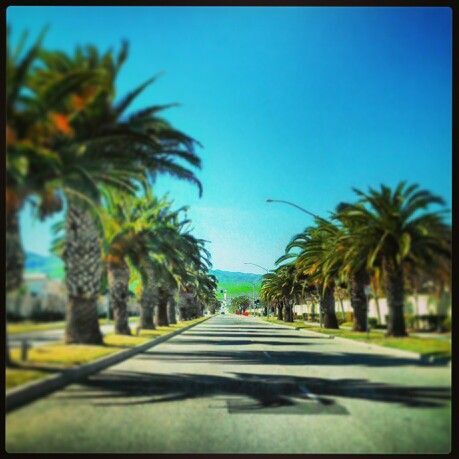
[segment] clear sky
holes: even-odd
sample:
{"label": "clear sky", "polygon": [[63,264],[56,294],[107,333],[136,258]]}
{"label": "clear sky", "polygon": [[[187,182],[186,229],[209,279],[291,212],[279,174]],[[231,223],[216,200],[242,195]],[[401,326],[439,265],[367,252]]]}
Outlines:
{"label": "clear sky", "polygon": [[[93,43],[102,49],[118,47],[123,37],[130,42],[130,56],[119,78],[119,95],[124,93],[158,71],[165,70],[165,75],[142,95],[133,109],[153,103],[181,102],[181,106],[170,110],[167,116],[176,126],[202,142],[203,170],[198,174],[204,185],[204,195],[200,200],[193,186],[164,177],[159,178],[157,189],[160,193],[168,191],[178,205],[190,204],[196,235],[209,240],[215,268],[247,272],[261,272],[243,262],[252,262],[270,268],[292,236],[312,222],[310,217],[286,205],[265,203],[267,198],[290,200],[324,217],[340,201],[353,199],[352,187],[366,188],[384,183],[392,186],[402,180],[413,181],[444,197],[451,208],[452,180],[451,148],[452,126],[452,14],[449,8],[255,7],[41,7],[8,7],[7,18],[15,38],[26,28],[35,36],[45,24],[51,25],[44,44],[50,48],[72,51],[77,44]],[[21,217],[24,244],[27,250],[47,254],[49,248],[50,226],[60,215],[43,223],[34,222],[26,208]]]}

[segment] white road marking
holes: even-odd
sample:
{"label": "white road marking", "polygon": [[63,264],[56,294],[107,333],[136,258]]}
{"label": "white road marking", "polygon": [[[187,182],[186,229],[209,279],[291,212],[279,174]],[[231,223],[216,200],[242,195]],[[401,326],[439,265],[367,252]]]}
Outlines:
{"label": "white road marking", "polygon": [[310,399],[315,402],[320,403],[320,400],[316,395],[309,391],[309,390],[306,386],[302,385],[299,385],[299,387],[302,393],[308,397]]}
{"label": "white road marking", "polygon": [[[272,359],[272,356],[266,351],[262,350],[262,351],[264,354],[266,356],[271,359]],[[260,344],[255,341],[251,339],[250,340],[252,344],[258,344]]]}

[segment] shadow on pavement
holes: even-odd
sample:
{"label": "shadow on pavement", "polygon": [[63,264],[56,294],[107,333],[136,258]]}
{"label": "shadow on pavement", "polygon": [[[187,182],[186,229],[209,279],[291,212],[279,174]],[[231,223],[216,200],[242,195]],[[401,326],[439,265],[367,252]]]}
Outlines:
{"label": "shadow on pavement", "polygon": [[[287,351],[269,350],[269,356],[263,351],[256,350],[230,351],[208,351],[186,352],[182,353],[150,350],[140,354],[135,358],[148,360],[183,361],[204,362],[257,365],[255,364],[270,365],[305,365],[344,366],[349,365],[375,367],[404,366],[408,365],[415,366],[444,366],[448,363],[442,361],[432,363],[414,358],[394,357],[389,355],[369,353],[334,353],[307,351]],[[207,344],[218,344],[214,342],[206,341]],[[173,344],[181,342],[177,339]],[[189,341],[183,340],[184,344]]]}
{"label": "shadow on pavement", "polygon": [[214,337],[230,337],[237,338],[246,337],[250,338],[254,337],[271,338],[280,338],[303,339],[324,339],[329,340],[328,336],[314,336],[295,334],[276,334],[248,333],[240,331],[242,332],[223,333],[215,332],[187,332],[182,335],[185,336],[191,336]]}
{"label": "shadow on pavement", "polygon": [[[236,412],[258,410],[275,407],[284,409],[271,411],[271,413],[287,414],[347,414],[347,410],[336,402],[332,397],[339,397],[399,404],[410,407],[441,407],[450,399],[450,388],[438,387],[414,387],[375,383],[362,379],[328,379],[313,377],[266,375],[235,373],[229,376],[190,374],[154,374],[141,372],[111,371],[90,377],[80,386],[73,386],[60,394],[59,399],[89,399],[92,404],[99,406],[134,405],[159,403],[214,396],[232,397],[227,401],[228,412]],[[289,406],[301,405],[296,411],[284,411]]]}
{"label": "shadow on pavement", "polygon": [[[216,340],[183,339],[181,340],[174,340],[172,344],[189,345],[228,345],[232,346],[249,345],[258,344],[274,346],[297,346],[302,345],[306,346],[318,344],[319,343],[303,343],[293,342],[261,340],[241,340],[237,339],[231,340]],[[254,338],[258,338],[255,335]]]}
{"label": "shadow on pavement", "polygon": [[[393,357],[389,355],[377,354],[350,353],[330,354],[322,352],[306,351],[283,351],[269,350],[269,356],[263,351],[208,351],[186,352],[182,353],[151,350],[138,355],[137,359],[153,360],[206,362],[251,365],[322,365],[329,366],[356,365],[372,367],[394,367],[407,365],[424,366],[443,366],[447,364],[442,361],[434,363],[412,358],[398,357]],[[180,342],[175,340],[174,344]]]}

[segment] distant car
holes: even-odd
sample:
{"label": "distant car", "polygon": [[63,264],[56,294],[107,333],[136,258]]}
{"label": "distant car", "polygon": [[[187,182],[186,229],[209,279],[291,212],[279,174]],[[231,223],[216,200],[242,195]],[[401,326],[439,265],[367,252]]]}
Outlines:
{"label": "distant car", "polygon": [[222,309],[220,313],[222,314],[225,314],[225,311],[223,310]]}

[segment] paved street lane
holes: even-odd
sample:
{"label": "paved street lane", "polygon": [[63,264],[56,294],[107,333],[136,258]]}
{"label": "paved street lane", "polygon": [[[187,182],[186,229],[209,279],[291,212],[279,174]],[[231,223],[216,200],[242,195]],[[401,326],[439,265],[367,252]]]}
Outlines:
{"label": "paved street lane", "polygon": [[275,326],[252,318],[227,315],[215,317],[145,352],[89,378],[83,383],[74,385],[6,415],[6,443],[8,452],[88,452],[251,453],[374,452],[404,452],[445,453],[450,450],[450,395],[451,369],[445,365],[429,366],[409,358],[394,357],[389,350],[376,353],[359,344],[343,344],[327,337]]}

